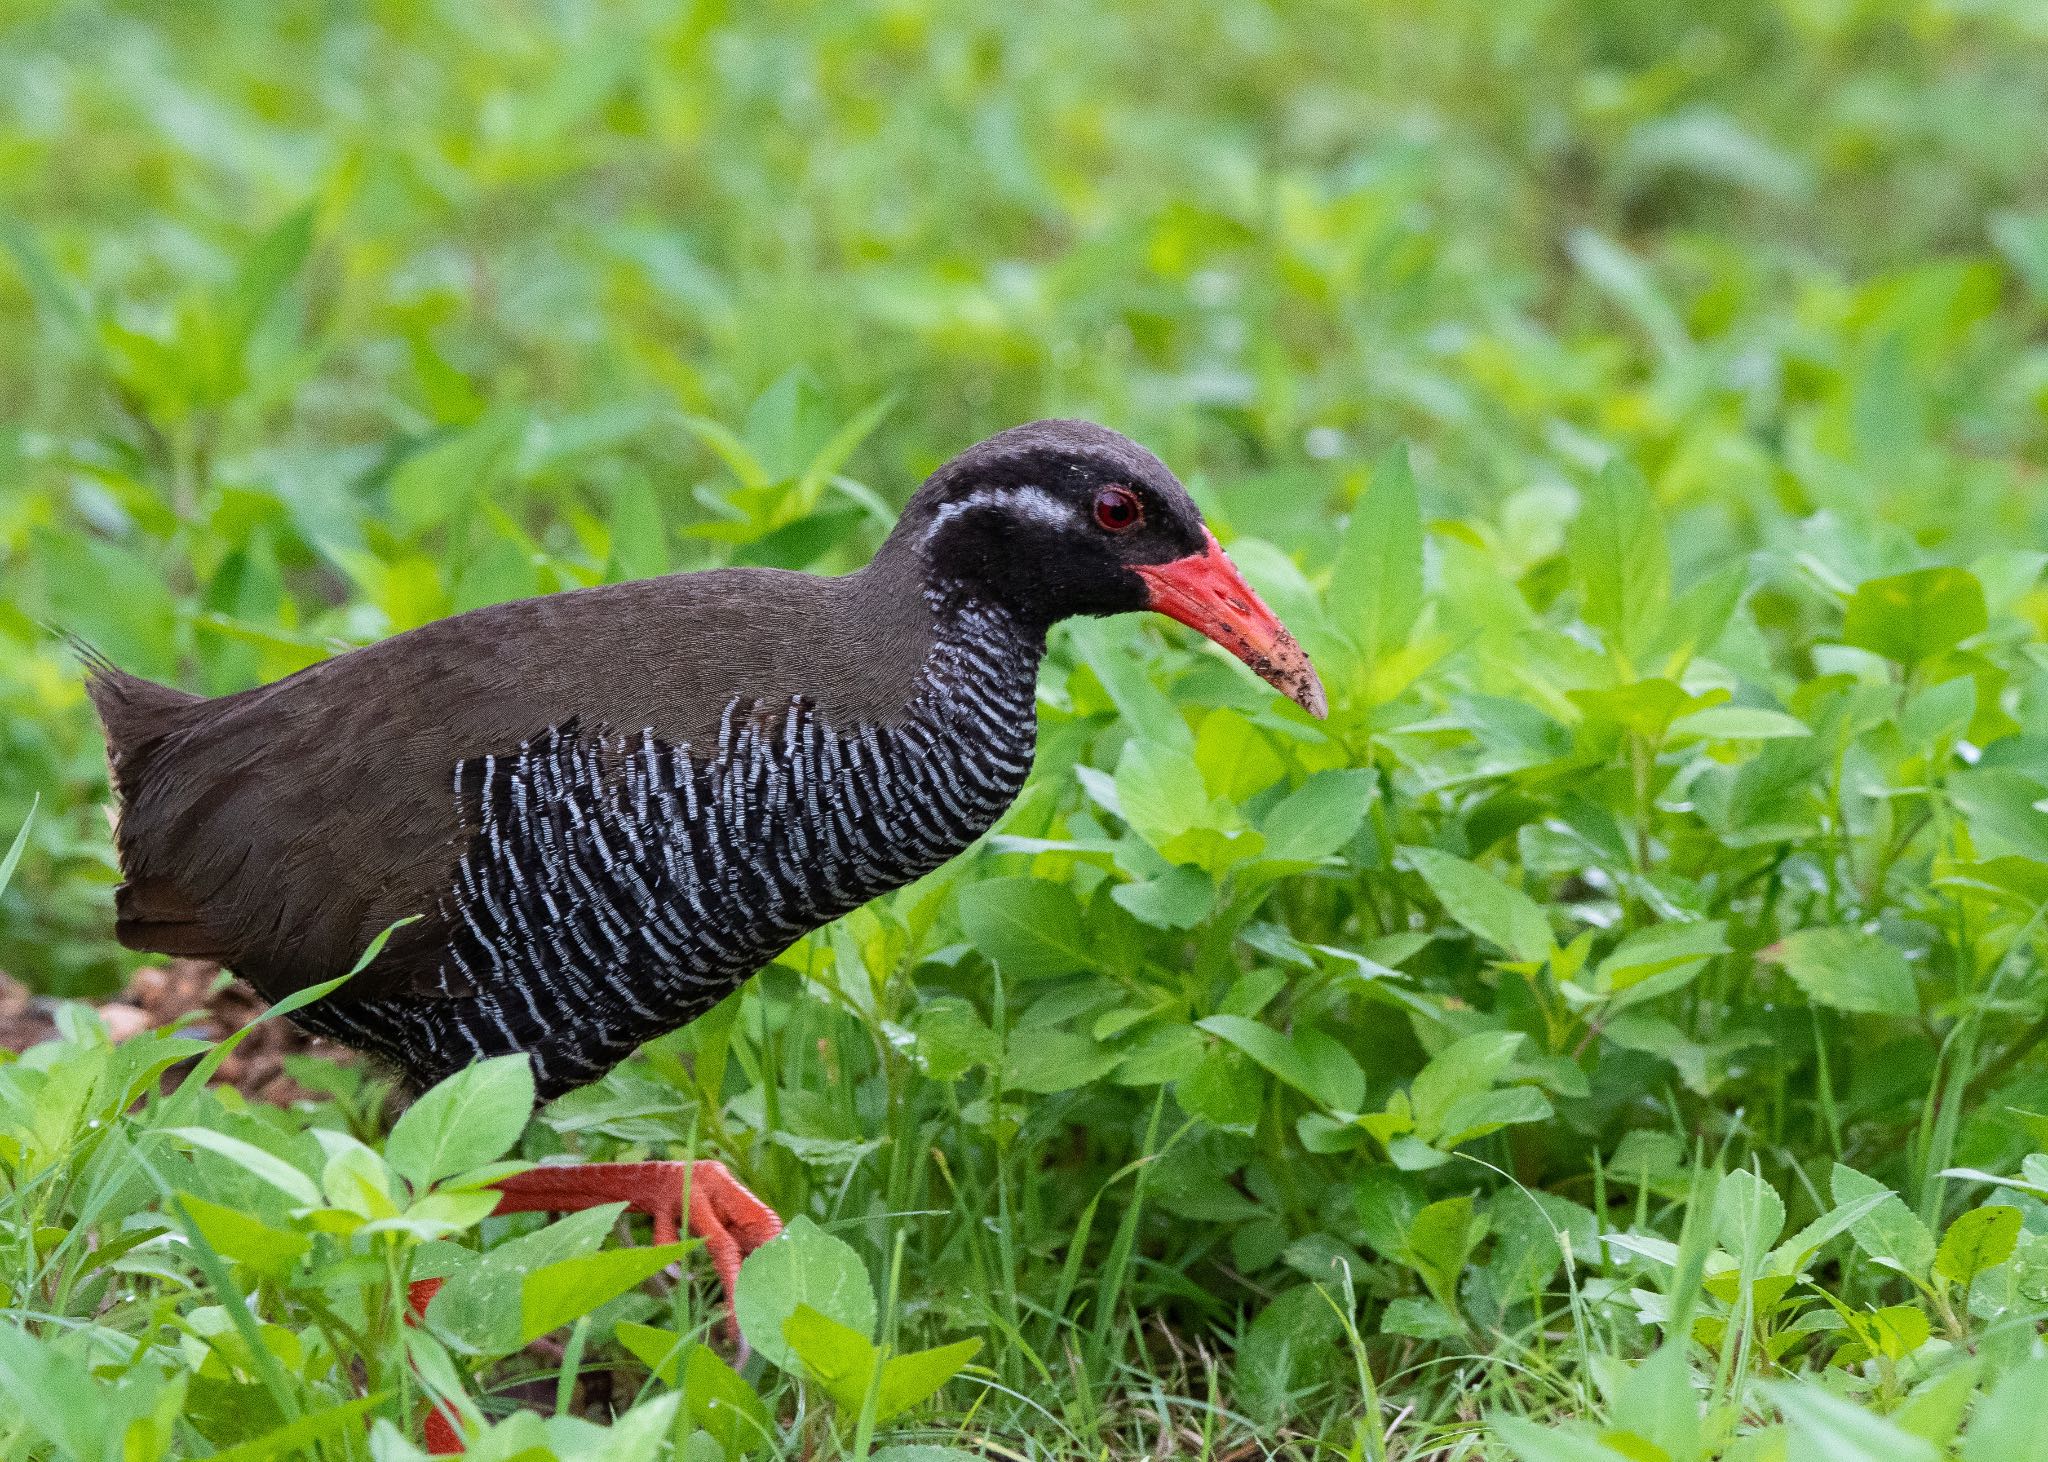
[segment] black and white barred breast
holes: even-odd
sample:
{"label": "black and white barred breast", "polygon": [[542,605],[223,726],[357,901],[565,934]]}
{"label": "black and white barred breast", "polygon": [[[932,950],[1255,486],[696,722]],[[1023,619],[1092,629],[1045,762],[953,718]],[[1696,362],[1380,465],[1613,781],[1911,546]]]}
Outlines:
{"label": "black and white barred breast", "polygon": [[805,933],[942,865],[986,832],[1022,790],[1036,748],[1035,683],[1044,634],[977,605],[945,612],[913,697],[900,718],[885,725],[829,726],[802,696],[770,703],[736,696],[725,706],[714,745],[666,744],[649,729],[584,728],[568,720],[506,753],[463,760],[451,777],[468,839],[438,912],[448,943],[432,978],[419,988],[351,999],[346,988],[299,1013],[301,1023],[330,1037],[383,1052],[424,1085],[488,1055],[528,1053],[542,1100],[597,1079],[640,1045],[700,1015]]}

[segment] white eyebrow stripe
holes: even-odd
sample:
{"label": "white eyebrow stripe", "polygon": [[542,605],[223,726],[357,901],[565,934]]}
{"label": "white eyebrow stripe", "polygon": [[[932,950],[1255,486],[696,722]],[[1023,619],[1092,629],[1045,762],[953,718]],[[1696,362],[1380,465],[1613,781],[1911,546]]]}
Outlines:
{"label": "white eyebrow stripe", "polygon": [[1007,507],[1020,516],[1054,528],[1072,525],[1078,515],[1073,506],[1039,486],[1023,485],[1014,487],[978,488],[962,499],[942,505],[937,511],[925,536],[927,541],[952,520],[967,513],[989,507]]}

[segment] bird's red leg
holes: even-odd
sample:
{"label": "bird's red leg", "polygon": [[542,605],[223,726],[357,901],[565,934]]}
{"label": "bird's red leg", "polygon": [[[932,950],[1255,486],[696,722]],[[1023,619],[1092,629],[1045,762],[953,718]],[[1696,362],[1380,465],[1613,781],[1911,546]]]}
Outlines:
{"label": "bird's red leg", "polygon": [[[434,1456],[462,1455],[466,1450],[453,1416],[436,1404],[430,1412],[423,1426],[423,1437],[428,1453]],[[409,1288],[409,1323],[416,1323],[423,1318],[429,1305],[442,1286],[442,1278],[416,1280]]]}
{"label": "bird's red leg", "polygon": [[[678,1242],[686,1214],[689,1234],[704,1241],[727,1299],[730,1334],[738,1341],[737,1322],[732,1316],[739,1270],[744,1258],[782,1233],[782,1220],[716,1161],[570,1164],[539,1167],[500,1181],[497,1215],[530,1212],[567,1213],[619,1202],[652,1218],[655,1245]],[[428,1451],[436,1456],[459,1455],[464,1449],[451,1417],[437,1407],[428,1417],[423,1430]],[[410,1287],[412,1316],[422,1317],[442,1281],[425,1279]]]}

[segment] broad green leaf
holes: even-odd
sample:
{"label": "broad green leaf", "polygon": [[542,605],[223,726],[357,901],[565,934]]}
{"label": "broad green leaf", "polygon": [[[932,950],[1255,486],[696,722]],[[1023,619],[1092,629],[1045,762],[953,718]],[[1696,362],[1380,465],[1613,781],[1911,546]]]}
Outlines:
{"label": "broad green leaf", "polygon": [[1723,1176],[1715,1192],[1712,1232],[1717,1242],[1752,1274],[1758,1272],[1764,1254],[1776,1244],[1784,1228],[1788,1211],[1782,1198],[1758,1176],[1746,1169],[1737,1169]]}
{"label": "broad green leaf", "polygon": [[1639,473],[1617,460],[1604,469],[1582,492],[1581,510],[1571,529],[1569,543],[1572,568],[1580,590],[1583,618],[1606,637],[1609,648],[1626,662],[1632,662],[1646,650],[1671,594],[1671,574],[1665,532],[1655,498]]}
{"label": "broad green leaf", "polygon": [[1333,1305],[1326,1290],[1311,1283],[1283,1291],[1261,1309],[1237,1351],[1236,1380],[1251,1416],[1270,1426],[1285,1416],[1301,1392],[1335,1378],[1346,1336],[1338,1305]]}
{"label": "broad green leaf", "polygon": [[508,1240],[459,1264],[447,1275],[426,1316],[440,1335],[472,1354],[507,1355],[521,1348],[525,1313],[524,1290],[526,1277],[562,1261],[598,1251],[626,1206],[615,1203],[571,1214],[532,1233]]}
{"label": "broad green leaf", "polygon": [[691,1346],[683,1366],[684,1389],[691,1418],[717,1442],[729,1459],[751,1454],[773,1442],[776,1434],[773,1416],[755,1391],[708,1346],[700,1343]]}
{"label": "broad green leaf", "polygon": [[229,332],[238,349],[255,335],[280,296],[301,271],[311,247],[318,209],[311,204],[293,211],[271,230],[244,259],[228,293]]}
{"label": "broad green leaf", "polygon": [[[0,1394],[8,1397],[8,1429],[17,1436],[46,1438],[58,1455],[80,1462],[96,1462],[112,1453],[119,1455],[119,1438],[107,1436],[110,1413],[103,1388],[85,1364],[10,1316],[0,1322]],[[53,1455],[24,1445],[20,1453],[25,1457]],[[39,1404],[22,1404],[30,1398]]]}
{"label": "broad green leaf", "polygon": [[1638,1462],[1639,1458],[1659,1454],[1636,1451],[1622,1452],[1610,1448],[1580,1428],[1545,1427],[1520,1418],[1500,1417],[1488,1422],[1489,1428],[1507,1447],[1517,1462]]}
{"label": "broad green leaf", "polygon": [[2024,1218],[2019,1208],[2003,1205],[1991,1205],[1964,1212],[1953,1221],[1941,1242],[1933,1265],[1936,1273],[1966,1288],[1981,1274],[2005,1262],[2014,1254]]}
{"label": "broad green leaf", "polygon": [[1007,1055],[1004,1084],[1007,1089],[1043,1095],[1070,1090],[1101,1078],[1122,1060],[1122,1053],[1082,1033],[1054,1029],[1013,1036]]}
{"label": "broad green leaf", "polygon": [[1064,631],[1070,645],[1099,680],[1127,725],[1144,738],[1191,753],[1195,740],[1178,706],[1155,683],[1146,657],[1134,654],[1130,636],[1104,621],[1082,619],[1070,622]]}
{"label": "broad green leaf", "polygon": [[1134,737],[1126,744],[1115,772],[1115,785],[1123,817],[1137,833],[1156,848],[1162,848],[1184,833],[1210,823],[1210,801],[1198,766],[1189,751]]}
{"label": "broad green leaf", "polygon": [[492,489],[508,466],[527,424],[523,413],[509,406],[498,406],[467,427],[439,436],[404,459],[391,475],[387,490],[394,520],[403,531],[413,535],[451,522]]}
{"label": "broad green leaf", "polygon": [[1262,857],[1271,862],[1313,864],[1338,852],[1360,831],[1376,784],[1373,773],[1359,768],[1318,772],[1270,810],[1259,825],[1267,843]]}
{"label": "broad green leaf", "polygon": [[1744,706],[1716,705],[1681,716],[1669,728],[1674,737],[1695,737],[1708,740],[1769,740],[1812,736],[1812,729],[1804,722],[1780,711]]}
{"label": "broad green leaf", "polygon": [[1848,644],[1911,667],[1946,652],[1988,628],[1988,612],[1983,587],[1969,571],[1952,566],[1932,568],[1863,582],[1852,594],[1845,609],[1843,639]]}
{"label": "broad green leaf", "polygon": [[502,1157],[520,1137],[534,1106],[534,1084],[530,1059],[521,1053],[485,1060],[460,1070],[425,1093],[397,1120],[386,1142],[385,1157],[392,1167],[417,1189]]}
{"label": "broad green leaf", "polygon": [[1406,644],[1420,614],[1423,598],[1423,524],[1407,446],[1395,445],[1377,465],[1364,492],[1355,503],[1332,570],[1327,600],[1331,622],[1356,646],[1367,674],[1385,658]]}
{"label": "broad green leaf", "polygon": [[1533,899],[1475,864],[1436,849],[1410,846],[1400,850],[1412,868],[1426,881],[1452,919],[1471,932],[1503,949],[1516,960],[1534,964],[1549,958],[1554,940],[1547,915]]}
{"label": "broad green leaf", "polygon": [[2042,1426],[2042,1400],[2048,1393],[2048,1356],[2023,1361],[2001,1378],[1987,1397],[1980,1401],[1966,1432],[1961,1453],[1966,1462],[2048,1462],[2048,1427]]}
{"label": "broad green leaf", "polygon": [[1611,688],[1569,691],[1566,698],[1582,712],[1591,727],[1612,727],[1622,733],[1652,741],[1664,739],[1679,721],[1714,708],[1719,698],[1716,694],[1694,696],[1673,680],[1648,677]]}
{"label": "broad green leaf", "polygon": [[1311,1027],[1302,1027],[1290,1037],[1245,1016],[1219,1014],[1198,1021],[1200,1028],[1229,1042],[1289,1085],[1331,1110],[1355,1114],[1364,1104],[1365,1082],[1364,1072],[1350,1052],[1332,1037]]}
{"label": "broad green leaf", "polygon": [[629,1321],[620,1321],[615,1328],[615,1335],[622,1347],[647,1367],[651,1375],[663,1385],[674,1386],[679,1379],[681,1362],[688,1345],[684,1336],[675,1331]]}
{"label": "broad green leaf", "polygon": [[205,1128],[180,1127],[166,1129],[166,1134],[229,1159],[248,1172],[276,1188],[304,1207],[318,1207],[322,1201],[320,1190],[312,1178],[273,1154],[240,1139]]}
{"label": "broad green leaf", "polygon": [[1597,966],[1592,983],[1592,993],[1609,998],[1613,1010],[1678,989],[1697,975],[1709,958],[1728,952],[1725,921],[1716,920],[1693,923],[1669,923],[1656,925],[1629,935]]}
{"label": "broad green leaf", "polygon": [[1610,1421],[1620,1432],[1640,1437],[1673,1458],[1698,1457],[1702,1410],[1682,1341],[1668,1341],[1647,1359],[1629,1369],[1614,1388]]}
{"label": "broad green leaf", "polygon": [[312,1235],[273,1228],[249,1214],[186,1193],[179,1196],[187,1214],[209,1244],[224,1257],[249,1266],[269,1278],[278,1279],[288,1274],[312,1245]]}
{"label": "broad green leaf", "polygon": [[890,1357],[884,1364],[875,1409],[876,1421],[888,1422],[928,1400],[957,1375],[981,1350],[982,1342],[976,1338],[944,1346]]}
{"label": "broad green leaf", "polygon": [[958,897],[959,918],[970,942],[1000,968],[1006,979],[1036,979],[1076,973],[1094,966],[1094,955],[1085,938],[1083,913],[1073,893],[1063,884],[1026,876],[983,879],[962,889]]}
{"label": "broad green leaf", "polygon": [[360,1433],[363,1415],[384,1399],[380,1394],[333,1404],[287,1423],[260,1436],[211,1454],[212,1462],[265,1462],[274,1458],[323,1454],[326,1449],[319,1445],[331,1437],[338,1438],[351,1432]]}
{"label": "broad green leaf", "polygon": [[1271,738],[1242,713],[1227,706],[1215,709],[1202,721],[1193,754],[1205,785],[1212,794],[1238,806],[1283,779],[1288,766],[1275,751]]}
{"label": "broad green leaf", "polygon": [[1448,1309],[1455,1310],[1458,1281],[1472,1253],[1485,1232],[1485,1221],[1476,1214],[1472,1197],[1468,1193],[1427,1205],[1414,1217],[1405,1236],[1405,1261],[1415,1268],[1436,1298]]}
{"label": "broad green leaf", "polygon": [[1444,1110],[1435,1134],[1429,1139],[1433,1145],[1448,1150],[1490,1134],[1506,1126],[1546,1121],[1556,1113],[1548,1098],[1540,1089],[1530,1085],[1512,1085],[1461,1097]]}
{"label": "broad green leaf", "polygon": [[614,1249],[562,1259],[524,1274],[520,1290],[520,1339],[523,1344],[570,1323],[641,1284],[697,1247],[694,1241],[677,1244]]}
{"label": "broad green leaf", "polygon": [[1938,1462],[1940,1452],[1925,1440],[1911,1435],[1879,1415],[1809,1382],[1764,1384],[1762,1390],[1790,1422],[1795,1440],[1791,1455],[1795,1462]]}
{"label": "broad green leaf", "polygon": [[1880,936],[1863,931],[1836,928],[1800,930],[1784,939],[1774,953],[1787,974],[1816,1003],[1847,1012],[1911,1017],[1919,1012],[1919,999],[1913,975],[1901,951]]}
{"label": "broad green leaf", "polygon": [[794,1218],[781,1237],[755,1251],[742,1265],[734,1314],[749,1345],[780,1369],[793,1372],[801,1370],[796,1356],[784,1337],[784,1324],[802,1306],[809,1306],[827,1319],[866,1336],[872,1334],[876,1318],[875,1298],[868,1274],[855,1250],[817,1227],[807,1216]]}
{"label": "broad green leaf", "polygon": [[1213,879],[1200,867],[1184,864],[1175,866],[1160,877],[1116,885],[1111,891],[1111,898],[1135,918],[1155,928],[1180,930],[1191,929],[1216,912],[1219,891]]}
{"label": "broad green leaf", "polygon": [[1429,1061],[1412,1082],[1409,1093],[1416,1129],[1425,1140],[1432,1140],[1445,1131],[1452,1115],[1462,1103],[1492,1090],[1500,1079],[1511,1069],[1525,1038],[1518,1032],[1481,1032],[1457,1041]]}
{"label": "broad green leaf", "polygon": [[880,1352],[867,1335],[832,1320],[807,1304],[799,1304],[782,1325],[783,1337],[789,1349],[801,1363],[803,1373],[823,1389],[842,1413],[842,1422],[865,1411],[870,1384]]}
{"label": "broad green leaf", "polygon": [[1833,1199],[1839,1205],[1847,1205],[1874,1195],[1884,1195],[1877,1208],[1850,1228],[1856,1243],[1871,1258],[1883,1261],[1911,1276],[1924,1277],[1929,1273],[1937,1251],[1935,1240],[1924,1224],[1897,1195],[1869,1177],[1838,1163],[1832,1169],[1830,1188]]}

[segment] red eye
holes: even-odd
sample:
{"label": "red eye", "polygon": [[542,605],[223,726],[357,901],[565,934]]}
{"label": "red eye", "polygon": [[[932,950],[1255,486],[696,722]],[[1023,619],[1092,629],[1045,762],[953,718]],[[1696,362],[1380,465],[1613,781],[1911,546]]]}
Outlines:
{"label": "red eye", "polygon": [[1144,518],[1142,502],[1134,492],[1125,487],[1109,487],[1100,491],[1095,499],[1094,512],[1097,523],[1103,530],[1113,533],[1124,533],[1140,525]]}

